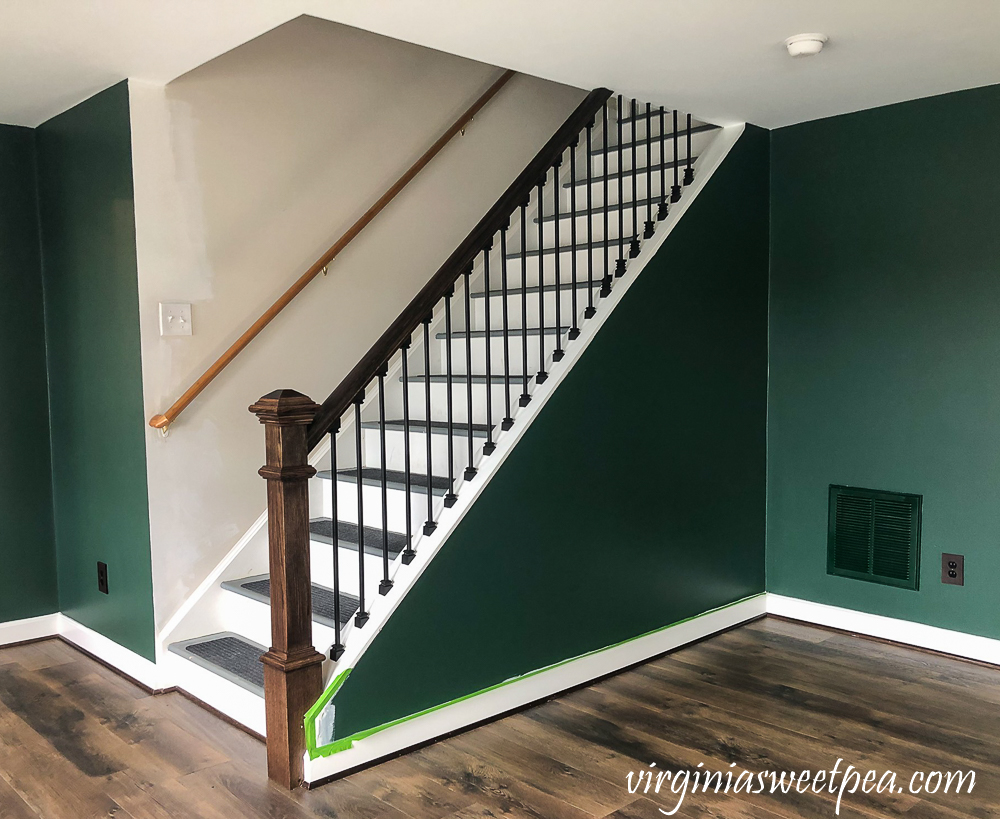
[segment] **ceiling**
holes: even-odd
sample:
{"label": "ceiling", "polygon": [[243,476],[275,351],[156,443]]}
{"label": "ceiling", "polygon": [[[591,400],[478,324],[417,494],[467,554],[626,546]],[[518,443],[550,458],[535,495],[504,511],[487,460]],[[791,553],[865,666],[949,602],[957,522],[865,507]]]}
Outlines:
{"label": "ceiling", "polygon": [[[909,99],[1000,82],[1000,3],[993,0],[4,0],[0,5],[0,122],[34,126],[124,77],[162,84],[300,14],[309,14],[584,88],[603,85],[642,99],[692,111],[702,118],[721,123],[747,121],[770,128]],[[815,31],[828,34],[831,42],[820,56],[793,60],[783,51],[784,37]]]}

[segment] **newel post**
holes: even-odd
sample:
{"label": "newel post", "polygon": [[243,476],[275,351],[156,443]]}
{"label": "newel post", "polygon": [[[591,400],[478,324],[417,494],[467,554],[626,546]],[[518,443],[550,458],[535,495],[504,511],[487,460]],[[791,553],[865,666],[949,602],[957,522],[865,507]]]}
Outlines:
{"label": "newel post", "polygon": [[308,480],[317,472],[308,462],[307,429],[319,408],[310,398],[291,390],[281,390],[266,395],[249,408],[265,427],[266,463],[258,472],[267,482],[272,646],[262,657],[264,666],[268,774],[270,779],[287,788],[295,787],[302,782],[305,746],[304,715],[322,693],[322,664],[324,657],[312,646],[311,594]]}

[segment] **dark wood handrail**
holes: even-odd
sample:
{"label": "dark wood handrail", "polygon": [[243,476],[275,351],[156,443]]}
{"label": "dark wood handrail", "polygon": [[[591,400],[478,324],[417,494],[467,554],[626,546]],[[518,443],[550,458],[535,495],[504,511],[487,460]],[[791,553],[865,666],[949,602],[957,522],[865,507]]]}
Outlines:
{"label": "dark wood handrail", "polygon": [[608,89],[599,88],[590,93],[560,127],[455,251],[323,403],[308,431],[308,448],[313,449],[335,425],[377,374],[380,368],[395,354],[452,288],[463,273],[474,261],[476,256],[488,246],[497,232],[506,227],[513,212],[526,200],[541,179],[594,118],[613,93]]}
{"label": "dark wood handrail", "polygon": [[454,136],[464,129],[473,118],[501,89],[517,73],[507,69],[498,80],[468,109],[453,124],[407,171],[402,177],[379,198],[329,250],[325,253],[199,378],[188,389],[171,407],[162,414],[153,416],[148,423],[152,427],[165,430],[180,414],[292,300],[336,258],[349,244],[441,150]]}

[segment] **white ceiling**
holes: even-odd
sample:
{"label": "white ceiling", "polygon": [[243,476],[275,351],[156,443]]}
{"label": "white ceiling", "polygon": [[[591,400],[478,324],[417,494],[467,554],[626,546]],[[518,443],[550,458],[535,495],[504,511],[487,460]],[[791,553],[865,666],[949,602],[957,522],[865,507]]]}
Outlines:
{"label": "white ceiling", "polygon": [[[647,100],[685,109],[716,122],[746,121],[772,127],[1000,81],[1000,3],[995,0],[1,0],[0,5],[0,122],[33,126],[124,77],[163,83],[299,14],[309,14],[585,88],[603,85]],[[814,31],[829,34],[831,42],[819,57],[791,60],[781,44],[788,35]]]}

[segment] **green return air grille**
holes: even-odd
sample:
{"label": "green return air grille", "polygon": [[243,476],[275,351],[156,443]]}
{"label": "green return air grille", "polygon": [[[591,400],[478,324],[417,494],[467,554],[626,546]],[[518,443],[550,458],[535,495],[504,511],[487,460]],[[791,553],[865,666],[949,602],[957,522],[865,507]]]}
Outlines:
{"label": "green return air grille", "polygon": [[921,496],[917,495],[831,485],[829,499],[828,574],[869,581],[914,590],[918,590]]}

